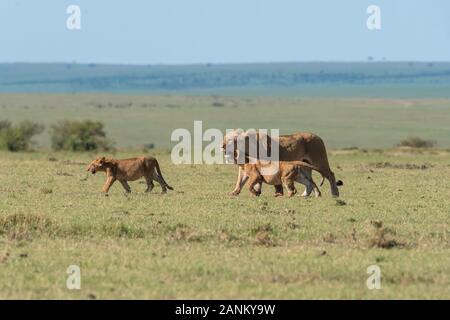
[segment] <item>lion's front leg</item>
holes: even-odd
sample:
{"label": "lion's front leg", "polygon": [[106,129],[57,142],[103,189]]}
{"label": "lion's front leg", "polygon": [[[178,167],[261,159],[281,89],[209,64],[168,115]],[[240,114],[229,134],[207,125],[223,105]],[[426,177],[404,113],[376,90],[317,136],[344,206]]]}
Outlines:
{"label": "lion's front leg", "polygon": [[235,188],[230,194],[231,195],[235,196],[239,195],[242,189],[243,185],[245,185],[246,182],[248,178],[245,174],[243,169],[240,166],[239,168],[238,177]]}
{"label": "lion's front leg", "polygon": [[115,181],[116,179],[114,177],[110,176],[111,177],[108,177],[102,189],[102,192],[106,194],[107,194],[110,188]]}
{"label": "lion's front leg", "polygon": [[261,182],[257,182],[254,187],[255,191],[259,193],[260,195],[262,192],[262,184]]}
{"label": "lion's front leg", "polygon": [[[259,185],[261,184],[259,180],[260,179],[254,178],[253,177],[249,179],[249,190],[251,193],[252,194],[256,196],[260,196],[261,195],[261,191],[256,189],[255,186]],[[258,189],[260,189],[259,187]]]}

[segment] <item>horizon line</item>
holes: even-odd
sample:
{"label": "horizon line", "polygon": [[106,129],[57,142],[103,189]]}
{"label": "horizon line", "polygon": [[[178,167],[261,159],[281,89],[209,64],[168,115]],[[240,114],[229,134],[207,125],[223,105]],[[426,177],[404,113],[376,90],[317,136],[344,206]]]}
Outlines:
{"label": "horizon line", "polygon": [[4,65],[8,64],[12,65],[17,64],[43,64],[41,65],[50,64],[80,65],[90,65],[94,64],[98,66],[188,66],[211,65],[242,65],[275,64],[297,64],[308,63],[312,64],[319,63],[365,63],[369,64],[386,63],[450,63],[450,60],[305,60],[299,61],[262,61],[244,62],[246,61],[238,62],[192,62],[170,63],[161,62],[149,63],[137,63],[115,62],[92,62],[64,61],[0,61],[0,65]]}

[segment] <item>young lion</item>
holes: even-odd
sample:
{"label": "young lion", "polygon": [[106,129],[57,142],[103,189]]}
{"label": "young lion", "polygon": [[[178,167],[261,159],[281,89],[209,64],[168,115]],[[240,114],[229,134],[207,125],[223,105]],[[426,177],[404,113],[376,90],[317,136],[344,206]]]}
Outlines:
{"label": "young lion", "polygon": [[162,193],[166,193],[167,189],[172,190],[174,189],[166,183],[163,177],[157,160],[152,157],[142,157],[118,160],[110,158],[98,157],[88,166],[87,170],[94,174],[98,171],[102,171],[106,173],[107,179],[103,187],[102,192],[107,194],[112,184],[117,180],[120,182],[128,194],[132,190],[126,181],[134,181],[144,177],[147,184],[146,192],[150,192],[154,188],[153,180],[156,180],[162,186]]}
{"label": "young lion", "polygon": [[297,191],[294,185],[294,181],[307,185],[312,185],[316,197],[320,197],[321,193],[317,186],[304,169],[306,168],[315,170],[322,174],[322,172],[316,167],[301,161],[282,161],[276,162],[272,161],[265,164],[258,160],[254,163],[239,164],[245,175],[241,187],[248,181],[249,183],[249,191],[254,195],[259,196],[261,192],[254,187],[263,182],[270,185],[278,185],[283,184],[289,191],[288,197],[292,197]]}

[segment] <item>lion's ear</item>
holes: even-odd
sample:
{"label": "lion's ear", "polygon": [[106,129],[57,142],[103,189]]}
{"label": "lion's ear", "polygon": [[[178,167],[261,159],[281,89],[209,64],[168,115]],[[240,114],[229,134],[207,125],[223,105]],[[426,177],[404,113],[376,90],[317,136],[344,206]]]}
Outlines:
{"label": "lion's ear", "polygon": [[239,128],[238,129],[234,129],[233,131],[235,135],[241,135],[245,133],[245,131],[243,129]]}
{"label": "lion's ear", "polygon": [[258,132],[254,129],[248,129],[243,135],[245,138],[247,142],[257,143],[257,142],[259,138]]}
{"label": "lion's ear", "polygon": [[101,164],[105,163],[106,159],[105,157],[101,157],[100,159],[100,163],[103,163]]}

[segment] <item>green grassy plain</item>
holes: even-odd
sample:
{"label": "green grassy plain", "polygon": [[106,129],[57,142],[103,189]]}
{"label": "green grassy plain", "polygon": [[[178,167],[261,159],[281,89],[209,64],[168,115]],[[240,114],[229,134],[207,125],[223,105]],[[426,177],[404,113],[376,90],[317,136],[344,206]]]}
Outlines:
{"label": "green grassy plain", "polygon": [[[152,194],[144,194],[145,185],[138,182],[130,183],[134,193],[125,196],[119,184],[114,185],[107,198],[98,192],[104,182],[104,175],[89,176],[84,167],[95,155],[66,153],[0,153],[0,298],[53,298],[73,299],[146,298],[159,299],[262,298],[266,299],[335,298],[373,299],[390,298],[450,298],[450,186],[444,178],[450,175],[450,153],[443,151],[416,152],[394,149],[382,151],[332,151],[329,158],[337,176],[346,183],[341,190],[341,203],[330,197],[328,185],[322,187],[323,198],[273,198],[273,188],[265,186],[261,198],[253,198],[246,189],[239,197],[227,196],[236,179],[236,168],[232,165],[172,165],[167,151],[151,152],[160,160],[165,178],[176,190],[165,195],[159,194],[160,188],[156,186]],[[366,270],[371,264],[381,267],[382,279],[380,291],[366,288]],[[81,269],[81,290],[67,290],[66,285],[68,265],[78,265]],[[118,153],[116,157],[128,157],[137,153]],[[381,222],[382,228],[374,227]]]}
{"label": "green grassy plain", "polygon": [[[98,153],[57,153],[49,151],[48,130],[37,138],[36,152],[0,153],[0,298],[101,299],[117,298],[258,299],[344,298],[367,299],[398,298],[450,298],[450,186],[446,178],[450,176],[450,100],[421,99],[415,100],[348,98],[343,99],[279,97],[153,96],[98,94],[0,94],[0,120],[31,120],[44,123],[48,128],[58,120],[99,120],[105,123],[108,136],[114,139],[119,150],[111,156],[119,158],[141,155],[143,144],[154,143],[157,148],[149,152],[158,158],[165,178],[176,190],[162,196],[157,185],[152,194],[144,194],[145,185],[138,182],[131,183],[132,193],[126,196],[119,184],[114,185],[107,198],[99,193],[105,179],[102,173],[91,177],[84,168]],[[193,120],[204,120],[204,128],[280,128],[282,134],[301,130],[315,132],[324,138],[330,153],[330,163],[338,178],[344,180],[340,201],[330,197],[327,182],[322,188],[323,198],[273,198],[273,187],[264,186],[262,196],[254,199],[246,189],[239,197],[228,196],[234,185],[238,169],[231,165],[173,165],[170,160],[170,133],[177,128],[193,129]],[[411,135],[436,140],[440,148],[427,150],[395,149],[393,145]],[[66,289],[67,269],[71,264],[81,267],[81,290]],[[381,269],[381,290],[368,290],[366,268],[377,264]]]}
{"label": "green grassy plain", "polygon": [[[117,147],[139,149],[142,145],[152,143],[159,149],[169,149],[171,145],[170,137],[173,130],[179,128],[186,128],[192,131],[194,120],[202,120],[204,131],[208,128],[218,128],[222,130],[234,128],[279,128],[281,134],[303,131],[310,131],[319,134],[330,148],[358,147],[363,148],[383,148],[390,147],[409,136],[417,136],[422,138],[435,140],[441,148],[450,148],[450,99],[420,99],[414,100],[390,99],[348,98],[342,99],[328,98],[270,97],[161,96],[98,94],[0,94],[0,119],[6,119],[16,122],[23,120],[39,121],[48,127],[60,120],[97,120],[103,122],[109,137],[115,140]],[[37,138],[38,147],[49,147],[49,129]]]}

